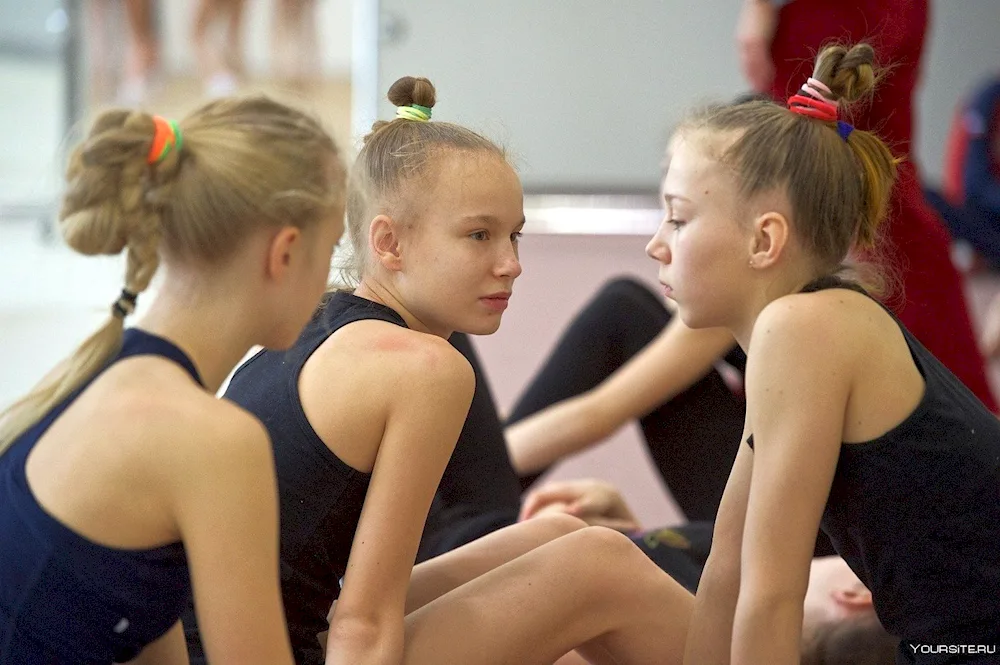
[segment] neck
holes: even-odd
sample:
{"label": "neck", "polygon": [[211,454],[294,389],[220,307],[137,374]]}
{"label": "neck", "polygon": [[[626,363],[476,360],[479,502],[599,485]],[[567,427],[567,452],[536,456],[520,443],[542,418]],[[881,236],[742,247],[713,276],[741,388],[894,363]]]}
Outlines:
{"label": "neck", "polygon": [[746,301],[746,305],[735,320],[728,326],[734,337],[744,352],[748,351],[754,327],[760,314],[766,307],[779,298],[799,292],[818,276],[812,268],[804,267],[777,272],[773,269],[759,269],[751,295]]}
{"label": "neck", "polygon": [[402,302],[402,298],[389,286],[374,278],[363,277],[358,286],[353,293],[357,296],[385,305],[398,313],[410,329],[434,335],[448,339],[454,331],[444,329],[424,322],[416,315]]}
{"label": "neck", "polygon": [[216,393],[234,367],[260,339],[260,323],[254,320],[254,304],[246,288],[204,290],[205,280],[199,280],[197,290],[192,282],[186,285],[181,280],[169,279],[165,281],[149,309],[137,323],[138,327],[169,340],[181,349],[192,361],[208,391]]}

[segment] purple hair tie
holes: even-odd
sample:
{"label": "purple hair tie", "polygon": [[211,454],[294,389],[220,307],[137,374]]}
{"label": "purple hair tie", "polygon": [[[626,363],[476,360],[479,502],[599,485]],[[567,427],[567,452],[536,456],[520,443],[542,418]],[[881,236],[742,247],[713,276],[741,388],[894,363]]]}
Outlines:
{"label": "purple hair tie", "polygon": [[841,138],[846,142],[851,133],[854,131],[854,127],[850,124],[846,122],[842,121],[837,121],[837,131]]}

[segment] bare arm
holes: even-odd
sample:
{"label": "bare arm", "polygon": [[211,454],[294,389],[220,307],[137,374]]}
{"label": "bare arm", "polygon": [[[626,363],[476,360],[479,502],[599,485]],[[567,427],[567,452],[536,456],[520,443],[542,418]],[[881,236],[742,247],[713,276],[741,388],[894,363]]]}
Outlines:
{"label": "bare arm", "polygon": [[466,361],[442,339],[403,359],[385,360],[379,371],[395,378],[389,410],[360,521],[356,530],[342,590],[335,608],[328,637],[327,664],[362,663],[373,665],[395,665],[402,661],[405,603],[416,552],[430,504],[465,420],[474,389],[474,373]]}
{"label": "bare arm", "polygon": [[828,312],[806,298],[793,296],[772,304],[759,316],[750,346],[747,380],[748,411],[754,427],[755,448],[753,474],[744,530],[740,590],[733,629],[732,664],[767,663],[792,665],[799,663],[804,601],[816,536],[838,460],[849,393],[854,371],[850,346],[857,338],[828,323]]}
{"label": "bare arm", "polygon": [[[712,548],[699,583],[684,655],[684,665],[729,665],[733,630],[733,622],[740,588],[741,574],[741,552],[747,503],[750,490],[754,453],[745,443],[741,443],[719,507],[713,535]],[[749,418],[743,434],[744,441],[750,430]]]}
{"label": "bare arm", "polygon": [[984,353],[989,358],[1000,358],[1000,293],[991,302],[987,311],[984,329],[982,336],[981,343]]}
{"label": "bare arm", "polygon": [[200,423],[207,436],[187,449],[193,453],[183,476],[177,479],[176,501],[178,520],[189,562],[200,631],[208,659],[215,665],[289,665],[293,663],[280,594],[278,558],[278,503],[272,453],[266,432],[261,424],[231,404],[219,402],[228,412],[216,410],[212,421]]}
{"label": "bare arm", "polygon": [[189,665],[189,658],[182,624],[178,621],[170,630],[154,642],[146,646],[138,656],[129,662],[129,665]]}
{"label": "bare arm", "polygon": [[744,0],[736,30],[736,39],[739,61],[745,78],[755,92],[763,93],[768,91],[774,79],[775,71],[770,51],[778,21],[778,5],[788,3],[769,0]]}
{"label": "bare arm", "polygon": [[735,344],[731,334],[722,328],[691,330],[676,318],[645,348],[594,389],[554,405],[505,429],[508,448],[515,470],[522,475],[539,471],[568,455],[584,449],[608,436],[631,419],[643,416],[689,387],[708,373],[714,363]]}

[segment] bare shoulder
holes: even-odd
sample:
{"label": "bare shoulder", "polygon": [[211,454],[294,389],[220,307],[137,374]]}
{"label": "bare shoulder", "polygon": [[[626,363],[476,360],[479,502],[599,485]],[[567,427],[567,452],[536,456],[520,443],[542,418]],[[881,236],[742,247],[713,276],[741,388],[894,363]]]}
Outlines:
{"label": "bare shoulder", "polygon": [[[218,398],[196,386],[173,386],[172,390],[165,385],[147,387],[147,391],[160,394],[155,398],[155,408],[144,409],[143,425],[146,441],[155,436],[162,445],[146,446],[155,456],[167,479],[182,480],[194,480],[203,474],[211,474],[217,478],[231,472],[270,472],[272,464],[269,437],[263,424],[251,414],[230,401]],[[143,397],[135,397],[132,406]]]}
{"label": "bare shoulder", "polygon": [[474,373],[468,361],[446,339],[377,320],[366,320],[354,323],[339,330],[324,343],[335,350],[330,359],[349,357],[352,364],[363,369],[365,373],[381,385],[407,391],[432,385],[474,383]]}
{"label": "bare shoulder", "polygon": [[820,360],[821,356],[834,357],[841,363],[864,347],[857,342],[867,339],[891,319],[873,299],[858,293],[844,289],[828,289],[819,292],[790,294],[773,301],[763,309],[754,325],[750,343],[749,356],[781,350],[785,354],[805,359]]}

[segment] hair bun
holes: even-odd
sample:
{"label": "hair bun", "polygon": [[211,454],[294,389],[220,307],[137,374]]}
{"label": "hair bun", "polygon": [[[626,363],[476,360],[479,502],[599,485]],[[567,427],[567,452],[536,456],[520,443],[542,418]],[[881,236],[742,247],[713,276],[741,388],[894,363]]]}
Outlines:
{"label": "hair bun", "polygon": [[414,104],[430,108],[434,107],[436,100],[436,92],[432,83],[427,78],[406,76],[397,80],[390,88],[387,95],[390,102],[396,107],[409,106]]}
{"label": "hair bun", "polygon": [[849,47],[834,45],[823,48],[816,59],[813,77],[825,83],[834,95],[834,99],[852,103],[872,93],[876,82],[875,63],[875,50],[864,42]]}

